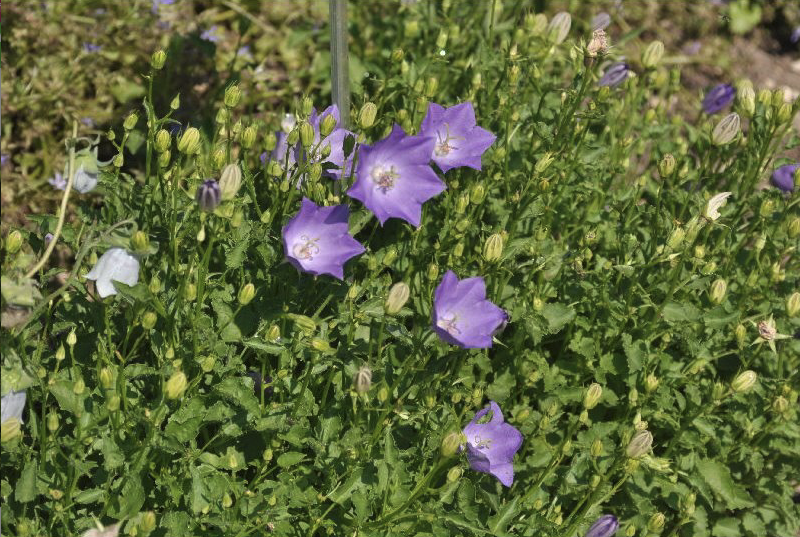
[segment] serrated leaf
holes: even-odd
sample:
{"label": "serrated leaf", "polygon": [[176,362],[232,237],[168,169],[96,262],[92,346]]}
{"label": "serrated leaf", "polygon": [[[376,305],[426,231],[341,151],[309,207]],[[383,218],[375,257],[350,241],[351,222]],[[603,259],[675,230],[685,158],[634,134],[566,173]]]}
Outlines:
{"label": "serrated leaf", "polygon": [[36,496],[36,483],[37,465],[34,459],[26,463],[15,486],[15,496],[16,500],[22,503],[26,503],[32,501]]}
{"label": "serrated leaf", "polygon": [[720,462],[708,459],[701,459],[696,464],[698,470],[703,479],[711,488],[726,504],[729,509],[737,509],[754,506],[752,499],[745,489],[733,481],[729,469]]}
{"label": "serrated leaf", "polygon": [[282,468],[287,468],[297,464],[302,461],[305,457],[304,453],[296,452],[288,452],[280,455],[277,460],[278,465]]}
{"label": "serrated leaf", "polygon": [[548,303],[542,308],[541,315],[547,320],[549,333],[556,333],[562,329],[565,325],[574,319],[575,315],[575,311],[570,307],[560,303]]}

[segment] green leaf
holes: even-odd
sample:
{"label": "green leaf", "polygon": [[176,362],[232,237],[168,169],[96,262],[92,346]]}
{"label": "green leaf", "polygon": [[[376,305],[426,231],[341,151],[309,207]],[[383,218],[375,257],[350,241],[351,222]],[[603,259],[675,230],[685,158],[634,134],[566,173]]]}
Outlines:
{"label": "green leaf", "polygon": [[299,463],[305,458],[305,454],[298,452],[287,452],[279,456],[277,460],[278,465],[282,468],[287,468]]}
{"label": "green leaf", "polygon": [[670,302],[665,305],[663,312],[663,316],[666,321],[671,323],[682,322],[693,322],[700,318],[700,311],[694,306],[688,303],[684,304],[674,302]]}
{"label": "green leaf", "polygon": [[754,502],[745,489],[733,481],[729,469],[718,461],[707,459],[702,459],[697,462],[697,468],[704,480],[711,488],[726,504],[729,509],[737,509],[754,506]]}
{"label": "green leaf", "polygon": [[15,489],[15,496],[16,500],[22,503],[26,503],[32,501],[36,496],[36,491],[37,463],[33,460],[31,460],[26,463],[16,484]]}
{"label": "green leaf", "polygon": [[342,483],[327,495],[330,500],[341,505],[351,496],[354,490],[360,482],[363,469],[359,467],[354,470],[347,480]]}
{"label": "green leaf", "polygon": [[548,328],[551,333],[556,333],[562,329],[565,325],[574,319],[575,315],[575,311],[570,307],[560,303],[549,303],[544,306],[541,313],[548,323]]}
{"label": "green leaf", "polygon": [[116,517],[120,519],[128,518],[133,516],[140,510],[144,503],[145,495],[141,482],[138,476],[129,476],[119,495],[119,501],[120,509]]}
{"label": "green leaf", "polygon": [[712,530],[712,535],[715,537],[740,537],[742,536],[739,520],[731,517],[727,517],[718,520],[715,524]]}
{"label": "green leaf", "polygon": [[513,518],[516,517],[520,509],[518,505],[521,496],[517,495],[509,502],[505,504],[498,514],[491,517],[488,519],[491,535],[502,535],[506,533],[506,528]]}

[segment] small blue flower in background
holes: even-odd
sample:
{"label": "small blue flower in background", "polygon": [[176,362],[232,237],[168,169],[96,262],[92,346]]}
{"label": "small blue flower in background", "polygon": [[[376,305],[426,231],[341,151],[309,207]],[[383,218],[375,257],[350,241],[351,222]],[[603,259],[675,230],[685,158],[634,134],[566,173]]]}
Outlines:
{"label": "small blue flower in background", "polygon": [[96,53],[98,52],[103,48],[99,45],[94,44],[92,43],[88,43],[88,42],[83,44],[83,48],[85,52],[90,53]]}
{"label": "small blue flower in background", "polygon": [[610,537],[615,534],[619,526],[617,518],[612,515],[603,515],[597,519],[597,520],[589,529],[585,535],[585,537]]}
{"label": "small blue flower in background", "polygon": [[772,184],[777,188],[785,192],[793,192],[795,187],[795,180],[794,178],[796,171],[800,166],[800,164],[787,164],[776,169],[773,173],[771,177]]}
{"label": "small blue flower in background", "polygon": [[[490,405],[477,412],[473,419],[463,430],[467,442],[466,446],[467,458],[473,470],[494,475],[505,487],[510,487],[513,483],[513,459],[516,452],[520,449],[523,439],[521,432],[511,425],[505,422],[500,408],[495,401],[490,401]],[[491,411],[492,415],[491,420],[486,424],[477,422]]]}
{"label": "small blue flower in background", "polygon": [[128,253],[124,248],[111,248],[102,255],[94,267],[84,278],[95,281],[97,291],[101,298],[117,294],[113,281],[118,281],[130,286],[134,286],[138,282],[139,262],[137,258]]}
{"label": "small blue flower in background", "polygon": [[151,12],[154,14],[157,14],[159,10],[159,7],[163,5],[169,5],[173,4],[175,0],[152,0]]}
{"label": "small blue flower in background", "polygon": [[1,156],[0,154],[0,166],[4,166],[8,161],[10,157],[10,156],[6,154],[2,154]]}
{"label": "small blue flower in background", "polygon": [[207,179],[198,187],[196,195],[196,200],[201,210],[206,211],[213,211],[221,203],[221,189],[218,182],[213,179]]}
{"label": "small blue flower in background", "polygon": [[94,120],[92,118],[88,117],[84,117],[80,119],[80,122],[84,125],[88,127],[93,127],[96,125]]}
{"label": "small blue flower in background", "polygon": [[711,89],[706,95],[702,103],[703,111],[708,114],[714,114],[725,108],[732,103],[736,95],[736,90],[731,84],[719,84]]}
{"label": "small blue flower in background", "polygon": [[604,73],[599,82],[600,86],[616,87],[626,80],[630,73],[628,65],[623,62],[618,62],[610,65],[605,69]]}
{"label": "small blue flower in background", "polygon": [[794,29],[792,33],[791,32],[790,41],[793,43],[797,43],[800,39],[800,26],[799,26],[795,28]]}
{"label": "small blue flower in background", "polygon": [[210,28],[203,32],[200,36],[201,39],[216,43],[220,39],[218,35],[216,35],[217,27],[216,25],[212,25]]}
{"label": "small blue flower in background", "polygon": [[66,187],[67,181],[65,177],[59,172],[55,172],[54,177],[48,179],[48,183],[56,189],[59,190],[64,190]]}

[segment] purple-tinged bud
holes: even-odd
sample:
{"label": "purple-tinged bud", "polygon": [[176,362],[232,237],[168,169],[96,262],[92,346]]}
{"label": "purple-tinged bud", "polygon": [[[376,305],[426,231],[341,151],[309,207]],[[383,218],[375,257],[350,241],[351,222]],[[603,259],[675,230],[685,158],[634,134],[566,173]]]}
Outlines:
{"label": "purple-tinged bud", "polygon": [[617,518],[612,515],[603,515],[591,526],[585,535],[585,537],[610,537],[614,535],[618,529],[619,525]]}
{"label": "purple-tinged bud", "polygon": [[593,18],[592,23],[592,27],[593,31],[600,30],[605,30],[611,23],[611,18],[609,14],[605,12],[600,12]]}
{"label": "purple-tinged bud", "polygon": [[619,62],[610,65],[606,68],[602,77],[599,82],[599,86],[604,87],[617,87],[628,78],[630,72],[627,64],[623,62]]}
{"label": "purple-tinged bud", "polygon": [[732,103],[736,95],[736,90],[731,84],[720,84],[711,89],[704,98],[702,104],[703,111],[708,114],[714,114],[720,111]]}
{"label": "purple-tinged bud", "polygon": [[772,184],[777,188],[785,192],[793,192],[797,181],[796,175],[800,169],[800,164],[788,164],[778,168],[772,173],[771,180]]}
{"label": "purple-tinged bud", "polygon": [[197,191],[196,200],[201,210],[206,211],[212,211],[220,204],[221,198],[221,190],[216,180],[208,179],[201,184]]}

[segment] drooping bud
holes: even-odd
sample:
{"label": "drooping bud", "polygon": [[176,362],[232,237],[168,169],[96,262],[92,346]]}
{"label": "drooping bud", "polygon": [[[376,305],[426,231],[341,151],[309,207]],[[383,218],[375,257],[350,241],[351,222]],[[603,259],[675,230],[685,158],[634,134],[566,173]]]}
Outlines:
{"label": "drooping bud", "polygon": [[727,284],[725,280],[721,278],[717,278],[711,285],[709,292],[709,296],[712,303],[716,304],[720,304],[724,299],[726,294],[727,288]]}
{"label": "drooping bud", "polygon": [[650,451],[653,441],[653,435],[647,430],[642,430],[635,434],[629,443],[626,449],[626,454],[629,458],[638,459]]}
{"label": "drooping bud", "polygon": [[190,127],[182,134],[178,142],[178,150],[182,153],[189,155],[197,154],[200,146],[200,133],[198,129],[194,127]]}
{"label": "drooping bud", "polygon": [[235,108],[238,104],[241,98],[241,91],[238,85],[234,84],[226,88],[224,96],[224,103],[227,108]]}
{"label": "drooping bud", "polygon": [[165,388],[165,393],[167,398],[173,400],[180,398],[186,390],[188,384],[186,375],[181,371],[175,371],[166,383]]}
{"label": "drooping bud", "polygon": [[196,196],[196,200],[201,210],[206,211],[213,211],[221,203],[221,190],[219,185],[214,179],[206,179],[198,188]]}
{"label": "drooping bud", "polygon": [[503,236],[499,233],[493,233],[486,241],[483,250],[483,256],[486,261],[490,263],[498,261],[502,255],[504,245]]}
{"label": "drooping bud", "polygon": [[372,384],[372,370],[367,366],[361,366],[353,377],[353,389],[359,394],[367,393],[370,389]]}
{"label": "drooping bud", "polygon": [[546,36],[548,41],[554,44],[560,44],[565,40],[569,32],[571,25],[571,17],[569,13],[565,12],[559,12],[552,18],[547,27]]}
{"label": "drooping bud", "polygon": [[376,118],[377,112],[377,106],[371,102],[366,102],[362,107],[359,113],[359,123],[361,128],[365,129],[371,127],[374,123]]}
{"label": "drooping bud", "polygon": [[714,128],[712,132],[711,140],[713,144],[718,146],[725,145],[733,141],[740,132],[740,116],[734,112],[721,119]]}
{"label": "drooping bud", "polygon": [[219,185],[221,197],[222,200],[228,200],[233,199],[241,188],[242,180],[242,173],[239,165],[234,163],[235,164],[228,164],[223,170],[219,181]]}
{"label": "drooping bud", "polygon": [[592,383],[587,389],[584,395],[583,401],[583,405],[585,409],[590,410],[594,408],[599,402],[602,396],[603,389],[601,385],[597,383]]}
{"label": "drooping bud", "polygon": [[751,370],[746,370],[738,375],[731,383],[731,389],[737,393],[743,393],[748,391],[755,385],[757,378],[757,374]]}
{"label": "drooping bud", "polygon": [[585,535],[585,537],[610,537],[615,534],[619,526],[617,518],[612,515],[603,515],[597,519],[597,520],[589,529]]}
{"label": "drooping bud", "polygon": [[240,290],[238,294],[238,303],[242,306],[246,306],[252,301],[255,296],[255,286],[251,283],[246,283]]}
{"label": "drooping bud", "polygon": [[167,56],[164,50],[159,49],[154,52],[151,56],[151,66],[156,70],[161,70],[164,66]]}
{"label": "drooping bud", "polygon": [[464,444],[466,440],[462,432],[458,431],[454,431],[447,434],[442,441],[441,452],[444,457],[450,457],[454,456],[460,447],[460,446]]}
{"label": "drooping bud", "polygon": [[134,129],[138,120],[138,116],[135,112],[131,112],[126,118],[123,123],[123,128],[128,131]]}
{"label": "drooping bud", "polygon": [[642,54],[642,64],[645,69],[653,69],[659,65],[664,53],[664,44],[660,41],[657,40],[650,43]]}
{"label": "drooping bud", "polygon": [[410,291],[409,286],[404,282],[398,282],[392,286],[385,302],[384,308],[386,315],[395,315],[399,312],[409,299]]}

